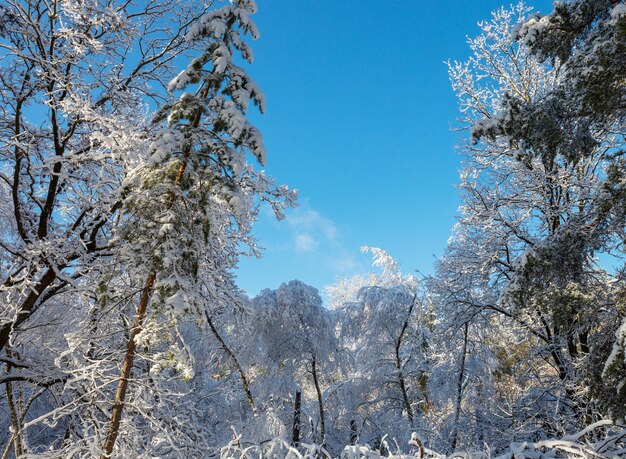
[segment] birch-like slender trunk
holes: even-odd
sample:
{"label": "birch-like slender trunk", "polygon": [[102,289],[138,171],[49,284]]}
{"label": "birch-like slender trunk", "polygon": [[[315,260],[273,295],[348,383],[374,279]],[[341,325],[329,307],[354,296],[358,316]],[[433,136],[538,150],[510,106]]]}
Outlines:
{"label": "birch-like slender trunk", "polygon": [[[9,408],[11,425],[13,431],[12,434],[12,441],[15,457],[18,458],[24,453],[22,442],[21,425],[13,397],[13,388],[11,382],[6,381],[5,385],[7,404]],[[10,367],[7,363],[7,372],[10,372]],[[11,442],[7,445],[10,446]]]}
{"label": "birch-like slender trunk", "polygon": [[408,328],[411,316],[418,298],[414,296],[408,311],[407,316],[404,322],[399,335],[395,343],[395,362],[399,385],[401,389],[403,400],[403,411],[406,411],[408,420],[411,428],[414,428],[414,416],[411,404],[409,398],[404,375],[402,371],[402,363],[400,355],[400,351],[404,337]]}
{"label": "birch-like slender trunk", "polygon": [[460,417],[461,406],[463,393],[463,383],[465,376],[465,366],[467,350],[469,330],[469,325],[465,322],[464,329],[464,339],[460,365],[459,376],[457,382],[457,394],[454,412],[454,419],[453,430],[451,436],[451,445],[452,451],[455,451],[458,440],[458,424]]}
{"label": "birch-like slender trunk", "polygon": [[243,388],[254,416],[257,416],[257,410],[250,388],[249,383],[246,376],[235,355],[222,338],[214,325],[207,311],[205,309],[205,315],[209,326],[213,334],[218,341],[222,349],[227,355],[229,359],[238,372]]}
{"label": "birch-like slender trunk", "polygon": [[319,384],[317,373],[316,356],[314,355],[312,359],[312,373],[314,384],[316,390],[318,401],[320,421],[320,430],[321,444],[323,448],[326,448],[326,443],[325,420],[324,409],[322,393]]}

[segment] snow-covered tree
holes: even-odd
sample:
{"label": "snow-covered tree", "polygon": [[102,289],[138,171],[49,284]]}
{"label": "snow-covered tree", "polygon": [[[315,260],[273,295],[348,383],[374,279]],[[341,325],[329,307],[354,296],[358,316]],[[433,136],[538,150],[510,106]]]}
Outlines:
{"label": "snow-covered tree", "polygon": [[[2,182],[2,216],[0,336],[6,393],[1,425],[10,427],[2,440],[6,453],[97,456],[194,456],[207,447],[209,422],[202,424],[193,391],[204,379],[194,377],[193,354],[207,355],[197,347],[198,336],[212,333],[211,317],[243,302],[230,273],[241,253],[258,253],[249,231],[261,201],[269,202],[277,213],[296,196],[284,187],[276,187],[264,172],[248,162],[248,154],[263,165],[265,154],[260,133],[245,119],[250,100],[264,110],[263,94],[236,61],[235,52],[251,63],[253,54],[244,40],[245,34],[259,35],[249,16],[257,10],[253,1],[237,1],[209,11],[210,4],[162,0],[139,5],[128,2],[90,0],[83,2],[16,0],[0,6],[0,89],[2,93]],[[168,84],[175,56],[200,51],[187,68]],[[171,103],[167,93],[193,88]],[[160,107],[152,123],[145,115],[156,105]]]}
{"label": "snow-covered tree", "polygon": [[337,423],[344,427],[344,441],[351,437],[362,442],[380,442],[385,434],[401,438],[414,429],[423,427],[423,414],[427,411],[429,403],[426,392],[429,373],[428,360],[432,319],[428,300],[416,275],[403,275],[395,260],[382,249],[364,247],[363,252],[372,254],[374,267],[378,268],[379,272],[340,281],[326,289],[335,313],[334,318],[340,345],[350,357],[346,380],[340,389],[342,411]]}
{"label": "snow-covered tree", "polygon": [[[558,168],[580,172],[600,183],[600,187],[581,182],[587,192],[575,201],[579,209],[574,218],[554,220],[556,231],[525,259],[520,291],[545,292],[561,332],[565,332],[569,355],[589,354],[590,375],[602,373],[602,362],[608,355],[606,342],[599,338],[594,344],[589,343],[595,324],[585,324],[571,315],[573,311],[583,319],[603,317],[602,335],[611,336],[617,327],[615,306],[619,301],[623,287],[603,281],[601,290],[611,290],[612,315],[603,315],[605,301],[592,301],[598,289],[589,287],[588,269],[585,262],[594,251],[601,250],[623,256],[624,201],[623,176],[624,84],[626,11],[622,1],[575,0],[567,2],[556,2],[554,12],[544,16],[534,14],[521,21],[512,32],[519,44],[528,48],[533,58],[558,72],[560,77],[537,98],[525,99],[511,91],[491,116],[486,116],[475,125],[474,138],[490,141],[498,140],[518,152],[520,156],[553,169]],[[603,406],[622,417],[625,393],[611,392],[602,381],[595,380],[594,386]],[[569,186],[562,186],[557,203],[572,202]],[[616,377],[626,381],[626,376],[618,365],[610,379],[614,382]],[[572,336],[572,327],[578,330],[576,337]],[[593,345],[601,354],[593,355]]]}
{"label": "snow-covered tree", "polygon": [[[326,407],[327,391],[333,384],[332,375],[340,358],[333,330],[330,311],[324,308],[317,290],[298,281],[291,281],[274,291],[265,290],[252,300],[250,307],[251,330],[255,361],[254,365],[257,376],[254,383],[267,408],[272,405],[283,412],[283,423],[287,427],[293,419],[292,404],[296,393],[301,393],[301,422],[308,418],[311,426],[293,426],[303,434],[308,431],[310,436],[308,440],[325,446],[328,433],[328,411]],[[304,435],[295,441],[305,441]]]}
{"label": "snow-covered tree", "polygon": [[[171,0],[153,2],[146,8],[110,1],[65,2],[61,1],[11,0],[0,7],[0,90],[2,94],[1,142],[3,204],[2,235],[2,294],[4,299],[0,319],[0,348],[7,346],[15,333],[50,298],[67,290],[91,268],[94,259],[109,254],[110,220],[120,207],[119,190],[125,161],[130,162],[134,152],[141,148],[150,130],[144,114],[150,101],[159,99],[159,88],[167,83],[171,60],[187,47],[182,35],[185,28],[203,9],[192,10]],[[167,29],[158,24],[167,12],[175,12],[176,18]]]}
{"label": "snow-covered tree", "polygon": [[[533,430],[533,424],[543,423],[546,434],[570,429],[571,413],[577,416],[577,425],[587,424],[599,412],[590,406],[589,362],[606,353],[605,336],[615,326],[618,314],[610,295],[610,276],[597,266],[594,256],[603,247],[596,220],[596,203],[604,194],[604,178],[617,137],[609,132],[595,132],[593,147],[575,163],[553,144],[548,122],[536,113],[532,130],[546,142],[535,154],[511,137],[488,134],[509,121],[501,110],[513,99],[527,104],[539,103],[563,82],[564,74],[561,65],[541,62],[524,43],[512,39],[517,23],[525,18],[529,11],[522,3],[513,8],[496,11],[492,20],[481,24],[482,34],[468,42],[474,54],[468,62],[450,64],[452,85],[459,98],[463,124],[471,129],[473,141],[462,148],[466,158],[461,175],[462,204],[458,223],[446,255],[440,264],[439,283],[441,303],[456,318],[460,350],[472,343],[472,329],[482,350],[475,349],[467,354],[476,357],[482,353],[482,374],[504,381],[509,378],[518,385],[518,395],[511,399],[506,387],[493,382],[500,404],[492,405],[494,411],[509,412],[510,425],[507,430],[505,416],[499,426],[490,426],[512,436]],[[522,375],[531,369],[537,373],[534,383]],[[486,340],[490,333],[502,335],[502,340]],[[461,403],[461,389],[457,389],[457,411]],[[559,407],[562,415],[554,417],[554,407]],[[471,441],[481,442],[480,435]]]}
{"label": "snow-covered tree", "polygon": [[255,253],[256,247],[248,233],[261,201],[270,202],[279,218],[282,210],[295,196],[284,187],[276,187],[267,176],[246,161],[249,153],[263,166],[265,160],[265,151],[260,132],[245,119],[250,100],[264,112],[265,102],[263,94],[244,69],[235,63],[235,51],[250,63],[254,57],[244,38],[245,33],[257,38],[259,33],[249,16],[257,11],[254,0],[239,0],[206,14],[191,26],[185,35],[188,41],[202,45],[204,49],[169,85],[170,92],[196,86],[195,93],[184,92],[175,103],[166,105],[157,112],[156,121],[167,121],[167,125],[150,145],[147,155],[125,178],[123,209],[127,218],[116,235],[120,256],[131,277],[142,285],[114,400],[102,457],[107,457],[112,453],[120,428],[130,373],[133,367],[138,344],[159,351],[152,356],[160,367],[170,367],[181,371],[184,377],[191,377],[191,362],[178,331],[179,320],[187,314],[203,321],[207,308],[216,308],[229,299],[233,284],[229,270],[235,267],[239,253],[246,246]]}
{"label": "snow-covered tree", "polygon": [[[173,75],[171,61],[190,47],[183,37],[185,29],[207,9],[203,2],[192,5],[170,0],[154,1],[142,6],[127,2],[89,0],[80,2],[25,0],[10,0],[0,5],[0,192],[2,196],[0,230],[0,358],[9,362],[2,377],[6,395],[0,404],[11,415],[0,441],[8,455],[12,446],[15,455],[58,446],[70,425],[65,414],[83,401],[84,392],[75,378],[73,387],[66,382],[76,376],[75,369],[63,357],[65,351],[75,343],[69,338],[77,329],[90,330],[101,317],[93,312],[99,285],[106,284],[111,255],[110,237],[121,205],[120,186],[127,167],[144,148],[154,129],[144,115],[150,105],[162,101],[166,84]],[[162,27],[167,17],[170,25]]]}

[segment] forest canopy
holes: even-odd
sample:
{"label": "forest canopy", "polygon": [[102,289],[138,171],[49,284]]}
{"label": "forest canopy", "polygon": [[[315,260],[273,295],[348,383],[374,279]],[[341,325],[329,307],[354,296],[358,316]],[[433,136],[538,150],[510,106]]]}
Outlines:
{"label": "forest canopy", "polygon": [[[625,273],[626,173],[624,131],[626,116],[626,4],[613,0],[561,0],[544,16],[525,3],[501,7],[479,25],[479,34],[468,39],[470,58],[446,63],[463,133],[457,224],[431,276],[405,272],[385,249],[366,246],[361,250],[372,258],[372,272],[338,280],[321,291],[296,279],[249,299],[236,283],[239,258],[263,255],[253,229],[263,207],[280,219],[297,203],[297,191],[275,182],[264,170],[267,154],[261,131],[251,122],[253,112],[266,112],[266,98],[254,79],[252,42],[258,38],[255,0],[212,1],[6,0],[0,9],[0,458],[36,458],[267,458],[494,457],[626,457],[626,296]],[[618,264],[610,268],[600,261],[608,256]]]}

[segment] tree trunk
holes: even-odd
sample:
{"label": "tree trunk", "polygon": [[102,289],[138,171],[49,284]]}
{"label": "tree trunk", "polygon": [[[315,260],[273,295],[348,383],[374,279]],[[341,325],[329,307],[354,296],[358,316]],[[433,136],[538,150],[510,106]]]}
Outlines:
{"label": "tree trunk", "polygon": [[312,363],[312,372],[313,378],[318,400],[320,421],[320,428],[321,446],[326,449],[325,426],[325,420],[323,402],[322,394],[321,392],[317,375],[316,360],[316,356],[313,356]]}
{"label": "tree trunk", "polygon": [[355,445],[357,441],[358,437],[358,433],[356,421],[353,418],[350,422],[350,445]]}
{"label": "tree trunk", "polygon": [[399,384],[401,389],[403,400],[403,413],[405,410],[411,428],[414,428],[414,416],[406,386],[406,381],[402,372],[402,364],[400,356],[400,351],[405,333],[408,328],[409,323],[417,298],[415,295],[410,306],[405,320],[398,338],[395,343],[395,361]]}
{"label": "tree trunk", "polygon": [[119,427],[123,410],[129,379],[133,365],[136,352],[136,344],[135,339],[142,329],[146,311],[150,298],[152,289],[157,275],[153,272],[149,276],[144,287],[136,314],[135,321],[128,340],[127,349],[122,366],[117,390],[112,411],[108,434],[103,446],[103,451],[100,459],[106,459],[110,457],[112,453],[119,431]]}
{"label": "tree trunk", "polygon": [[295,447],[299,446],[300,441],[301,421],[301,392],[297,390],[295,394],[294,407],[294,413],[292,435],[292,445]]}
{"label": "tree trunk", "polygon": [[[22,439],[21,426],[13,398],[13,390],[11,382],[6,381],[5,385],[7,404],[9,408],[11,426],[13,431],[11,436],[15,455],[18,459],[24,452],[22,445]],[[11,372],[11,365],[7,362],[7,373]]]}
{"label": "tree trunk", "polygon": [[467,322],[464,326],[464,337],[463,348],[461,356],[460,369],[459,376],[457,382],[457,395],[454,412],[454,419],[453,430],[451,436],[451,443],[452,453],[456,449],[458,438],[458,423],[460,416],[463,388],[463,383],[465,376],[465,366],[467,349],[468,339],[468,331],[469,327]]}
{"label": "tree trunk", "polygon": [[[55,270],[51,268],[47,269],[35,286],[31,289],[19,308],[18,316],[14,321],[4,324],[0,329],[0,351],[9,343],[11,332],[29,318],[33,312],[37,309],[38,302],[45,290],[51,286],[57,278]],[[59,271],[65,267],[61,266],[56,268]]]}
{"label": "tree trunk", "polygon": [[399,352],[399,341],[396,346],[395,353],[395,360],[399,384],[401,389],[403,400],[403,411],[407,412],[407,416],[411,429],[414,425],[414,418],[412,409],[407,392],[405,379],[401,367],[401,362]]}
{"label": "tree trunk", "polygon": [[241,382],[254,416],[257,416],[257,411],[253,397],[250,389],[249,384],[244,372],[234,354],[227,345],[219,334],[212,321],[207,311],[205,309],[205,315],[210,328],[213,334],[218,341],[222,349],[227,355],[232,364],[234,365],[239,375]]}

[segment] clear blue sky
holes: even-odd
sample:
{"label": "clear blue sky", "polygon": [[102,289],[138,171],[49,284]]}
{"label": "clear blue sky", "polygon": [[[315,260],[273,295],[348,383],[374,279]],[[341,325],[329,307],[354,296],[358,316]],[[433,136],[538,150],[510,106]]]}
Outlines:
{"label": "clear blue sky", "polygon": [[[445,60],[463,60],[470,54],[465,39],[478,33],[477,21],[490,18],[490,12],[509,3],[493,0],[258,0],[259,12],[255,17],[262,38],[252,44],[256,62],[248,69],[267,96],[267,114],[252,119],[264,134],[268,158],[266,169],[279,182],[299,190],[299,205],[280,223],[264,211],[253,232],[265,249],[262,259],[243,259],[237,272],[240,286],[251,296],[295,278],[321,289],[339,277],[370,271],[370,259],[358,250],[363,244],[383,248],[399,261],[404,271],[432,272],[436,256],[442,255],[451,231],[459,201],[456,188],[460,158],[455,148],[466,134],[452,131],[457,117],[456,100],[450,88]],[[528,2],[543,12],[550,11],[550,1]]]}

